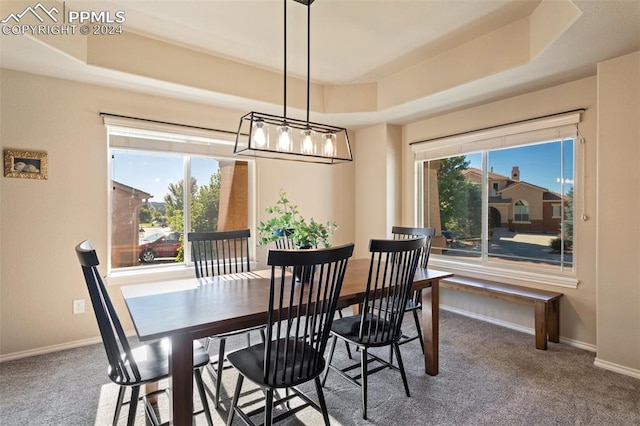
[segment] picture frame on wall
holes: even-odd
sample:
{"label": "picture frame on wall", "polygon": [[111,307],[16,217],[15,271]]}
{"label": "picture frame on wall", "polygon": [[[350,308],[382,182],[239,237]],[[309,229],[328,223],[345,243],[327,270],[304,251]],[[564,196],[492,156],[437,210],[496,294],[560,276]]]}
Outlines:
{"label": "picture frame on wall", "polygon": [[48,158],[46,152],[17,151],[9,150],[4,150],[4,177],[35,179],[48,179]]}

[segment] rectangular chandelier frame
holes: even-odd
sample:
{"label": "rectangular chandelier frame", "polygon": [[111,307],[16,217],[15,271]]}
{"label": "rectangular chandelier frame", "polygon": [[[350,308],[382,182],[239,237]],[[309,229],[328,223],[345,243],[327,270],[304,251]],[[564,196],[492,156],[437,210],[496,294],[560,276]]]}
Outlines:
{"label": "rectangular chandelier frame", "polygon": [[[234,150],[234,154],[246,156],[327,164],[335,164],[353,161],[350,145],[346,128],[339,127],[252,111],[240,119]],[[278,128],[284,124],[292,129],[290,144],[283,150],[278,140]],[[264,138],[260,139],[262,142],[259,147],[255,135],[257,123],[264,131]],[[312,142],[303,141],[302,132],[311,130],[313,137]],[[331,150],[327,143],[332,143]]]}

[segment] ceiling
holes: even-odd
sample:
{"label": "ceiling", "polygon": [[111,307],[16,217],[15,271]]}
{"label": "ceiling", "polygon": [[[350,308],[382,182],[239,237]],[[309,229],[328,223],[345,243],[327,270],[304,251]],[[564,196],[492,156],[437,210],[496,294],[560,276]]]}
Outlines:
{"label": "ceiling", "polygon": [[[310,77],[314,84],[332,86],[380,83],[520,20],[540,9],[541,0],[316,0],[311,6]],[[452,86],[372,110],[316,114],[319,119],[353,127],[382,122],[402,124],[415,119],[503,98],[596,74],[597,62],[640,50],[640,0],[545,0],[541,3],[565,1],[578,9],[577,17],[542,49],[524,63],[496,70]],[[70,10],[122,10],[126,12],[125,31],[239,62],[259,69],[283,72],[283,2],[279,0],[133,1],[93,1],[67,0],[65,6]],[[53,43],[26,36],[1,35],[0,65],[5,68],[192,100],[213,105],[221,105],[248,111],[257,109],[255,99],[218,92],[90,65],[58,50]],[[287,1],[287,70],[289,74],[306,79],[306,6]],[[5,18],[9,9],[4,4],[1,19]],[[473,68],[474,62],[470,60],[464,67]]]}

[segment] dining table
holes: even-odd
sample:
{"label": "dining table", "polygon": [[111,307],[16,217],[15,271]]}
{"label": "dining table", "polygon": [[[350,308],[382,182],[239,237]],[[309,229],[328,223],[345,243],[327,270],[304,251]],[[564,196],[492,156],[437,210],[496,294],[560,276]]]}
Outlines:
{"label": "dining table", "polygon": [[[179,278],[121,287],[121,291],[139,340],[143,342],[170,337],[171,349],[169,364],[171,394],[171,425],[193,425],[193,340],[261,325],[266,323],[268,298],[270,290],[271,269],[202,278]],[[412,290],[422,290],[422,332],[424,344],[424,363],[425,373],[434,376],[438,374],[439,317],[439,280],[452,276],[451,273],[422,268],[417,268],[414,278]],[[339,307],[356,306],[363,301],[370,264],[370,258],[349,259],[339,299]]]}

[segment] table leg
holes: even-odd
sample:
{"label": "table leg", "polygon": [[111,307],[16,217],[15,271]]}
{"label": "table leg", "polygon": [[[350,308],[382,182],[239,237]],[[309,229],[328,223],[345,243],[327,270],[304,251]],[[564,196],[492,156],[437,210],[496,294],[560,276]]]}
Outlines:
{"label": "table leg", "polygon": [[193,425],[193,340],[188,336],[180,335],[176,335],[171,337],[172,349],[170,356],[170,382],[172,399],[171,412],[172,425],[181,426]]}
{"label": "table leg", "polygon": [[439,283],[436,279],[432,284],[430,288],[426,288],[422,290],[422,329],[424,348],[424,357],[425,373],[434,376],[438,374],[439,350]]}

